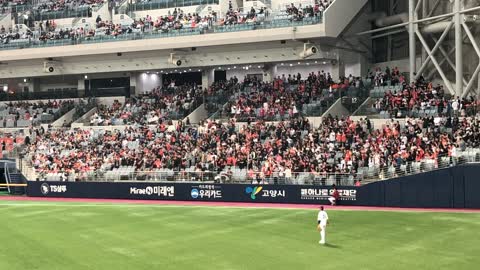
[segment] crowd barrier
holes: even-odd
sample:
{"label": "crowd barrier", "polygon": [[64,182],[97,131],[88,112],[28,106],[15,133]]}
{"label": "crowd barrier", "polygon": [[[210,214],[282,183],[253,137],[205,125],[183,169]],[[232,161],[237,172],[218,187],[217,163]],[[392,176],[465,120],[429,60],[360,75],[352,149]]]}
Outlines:
{"label": "crowd barrier", "polygon": [[[178,183],[168,182],[59,182],[55,181],[43,182],[29,181],[27,189],[27,195],[37,197],[59,197],[78,198],[164,200],[197,201],[251,202],[268,203],[321,204],[328,204],[328,198],[333,191],[332,186],[298,185],[259,185],[237,184]],[[463,166],[459,166],[388,180],[376,182],[359,187],[337,187],[340,194],[340,205],[403,207],[454,208],[480,208],[480,197],[478,193],[480,189],[480,180],[477,175],[480,170],[480,164],[471,164]]]}

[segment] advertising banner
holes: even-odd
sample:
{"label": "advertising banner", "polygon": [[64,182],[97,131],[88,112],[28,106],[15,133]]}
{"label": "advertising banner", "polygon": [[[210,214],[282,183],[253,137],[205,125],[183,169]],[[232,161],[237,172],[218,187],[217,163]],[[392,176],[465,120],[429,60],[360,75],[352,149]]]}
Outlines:
{"label": "advertising banner", "polygon": [[[52,197],[116,199],[168,200],[191,201],[214,201],[239,202],[313,204],[329,204],[328,199],[333,193],[332,187],[328,186],[296,185],[256,185],[234,184],[183,183],[161,182],[36,182],[28,181],[27,195],[38,197]],[[480,182],[477,177],[480,170],[480,164],[472,164],[468,165],[453,167],[415,175],[410,175],[388,180],[375,182],[359,187],[336,187],[340,195],[338,205],[346,205],[401,207],[448,208],[480,208],[480,197],[478,193]]]}
{"label": "advertising banner", "polygon": [[[98,182],[28,182],[27,195],[37,197],[58,197],[81,198],[126,199],[163,200],[198,201],[252,202],[279,203],[290,203],[317,204],[328,203],[328,198],[333,193],[333,189],[329,187],[290,185],[260,185],[226,184],[182,183],[144,182],[137,183],[133,182],[124,183]],[[341,204],[354,205],[357,200],[357,189],[354,187],[338,187]]]}

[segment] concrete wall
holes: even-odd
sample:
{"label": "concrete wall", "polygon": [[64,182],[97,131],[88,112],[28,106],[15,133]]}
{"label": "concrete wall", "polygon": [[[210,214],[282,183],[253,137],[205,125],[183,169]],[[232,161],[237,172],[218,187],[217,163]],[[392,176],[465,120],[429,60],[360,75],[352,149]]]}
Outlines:
{"label": "concrete wall", "polygon": [[[376,63],[372,64],[371,69],[373,70],[376,68],[380,68],[384,71],[387,66],[391,69],[395,67],[399,67],[400,72],[407,72],[410,70],[409,65],[409,59],[400,59],[402,60],[398,60],[387,62]],[[421,65],[421,57],[417,57],[416,62],[417,67],[418,69]]]}
{"label": "concrete wall", "polygon": [[[288,77],[288,74],[295,74],[300,73],[303,79],[309,76],[307,75],[312,72],[317,73],[322,70],[326,73],[332,73],[333,68],[331,64],[325,61],[325,65],[323,61],[318,61],[315,64],[315,60],[305,62],[310,64],[306,65],[302,60],[301,64],[296,63],[292,63],[292,66],[289,64],[280,65],[282,64],[277,65],[277,73],[275,77],[284,75]],[[338,78],[333,78],[336,79]]]}
{"label": "concrete wall", "polygon": [[[392,123],[391,119],[370,119],[370,121],[375,129],[380,129],[384,126],[386,125],[390,125]],[[354,120],[352,121],[357,121],[361,119],[365,119],[367,117],[365,116],[351,116],[350,119]],[[405,123],[405,119],[396,119],[398,118],[394,119],[394,122],[399,122],[402,127]]]}
{"label": "concrete wall", "polygon": [[10,29],[8,28],[12,28],[12,18],[11,14],[8,14],[4,16],[0,15],[0,29],[3,26],[7,32]]}
{"label": "concrete wall", "polygon": [[[112,42],[85,44],[80,45],[22,49],[20,53],[14,53],[10,50],[4,50],[0,51],[0,60],[5,61],[39,59],[44,59],[48,57],[53,57],[57,58],[73,56],[82,56],[120,53],[135,52],[142,52],[156,50],[166,50],[165,53],[170,53],[172,49],[191,48],[192,45],[198,47],[239,44],[244,48],[246,43],[267,42],[283,40],[316,38],[324,36],[324,25],[321,24],[296,27],[291,27],[267,29],[263,29],[225,33],[206,34],[199,36],[183,36],[171,37],[143,40],[134,40],[118,42]],[[254,62],[264,62],[269,59],[259,59]],[[193,63],[192,66],[199,66],[198,63]],[[165,64],[168,64],[166,57]],[[43,64],[41,70],[43,73]]]}
{"label": "concrete wall", "polygon": [[340,97],[323,115],[323,117],[330,115],[335,116],[341,117],[345,117],[350,115],[350,112],[343,106],[341,98]]}
{"label": "concrete wall", "polygon": [[76,109],[74,108],[55,121],[51,124],[54,127],[62,127],[64,123],[65,124],[69,124],[73,121],[73,117],[75,113]]}
{"label": "concrete wall", "polygon": [[235,76],[240,80],[238,81],[243,81],[246,75],[258,75],[259,77],[263,77],[263,70],[257,66],[253,65],[248,70],[244,69],[245,65],[239,66],[241,65],[237,66],[236,67],[236,68],[231,67],[230,70],[226,69],[226,78],[229,79]]}
{"label": "concrete wall", "polygon": [[[205,108],[204,104],[202,104],[190,114],[187,116],[189,119],[191,124],[196,124],[204,120],[208,117],[208,113]],[[185,118],[183,121],[184,121],[187,119]]]}
{"label": "concrete wall", "polygon": [[97,111],[97,107],[93,108],[78,119],[74,122],[71,125],[72,128],[80,128],[85,126],[85,124],[84,123],[89,121],[91,116]]}
{"label": "concrete wall", "polygon": [[348,25],[354,17],[363,7],[369,0],[354,0],[356,1],[348,0],[335,0],[326,10],[324,14],[324,19],[326,36],[333,37],[338,37],[340,34]]}
{"label": "concrete wall", "polygon": [[153,89],[159,86],[162,86],[162,75],[154,72],[149,72],[151,73],[138,73],[136,76],[136,94],[140,94],[142,93],[149,92]]}

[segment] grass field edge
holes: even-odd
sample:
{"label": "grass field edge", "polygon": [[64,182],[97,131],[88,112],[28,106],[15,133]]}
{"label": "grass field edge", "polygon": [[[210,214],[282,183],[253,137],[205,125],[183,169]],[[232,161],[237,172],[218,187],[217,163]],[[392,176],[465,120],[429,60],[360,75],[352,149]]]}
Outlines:
{"label": "grass field edge", "polygon": [[[220,202],[194,201],[153,200],[136,200],[114,199],[101,199],[79,198],[48,198],[20,196],[1,196],[0,201],[2,205],[12,205],[39,206],[47,204],[60,206],[62,205],[69,206],[78,205],[79,202],[83,206],[111,206],[120,205],[143,206],[197,207],[226,207],[235,208],[282,209],[302,209],[309,210],[318,209],[321,204],[288,204],[274,203]],[[387,207],[359,206],[338,206],[322,205],[331,210],[352,211],[376,211],[415,212],[435,212],[458,213],[480,213],[480,209],[434,208],[409,208]],[[67,203],[76,203],[74,204],[65,204]]]}

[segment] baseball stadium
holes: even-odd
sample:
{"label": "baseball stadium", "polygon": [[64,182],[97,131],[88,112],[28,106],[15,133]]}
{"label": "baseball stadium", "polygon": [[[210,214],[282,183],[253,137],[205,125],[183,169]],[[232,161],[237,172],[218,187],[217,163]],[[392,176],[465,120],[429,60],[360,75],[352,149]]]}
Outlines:
{"label": "baseball stadium", "polygon": [[480,265],[480,111],[480,0],[0,0],[0,224],[0,270],[226,269],[230,270],[261,269],[470,270]]}

